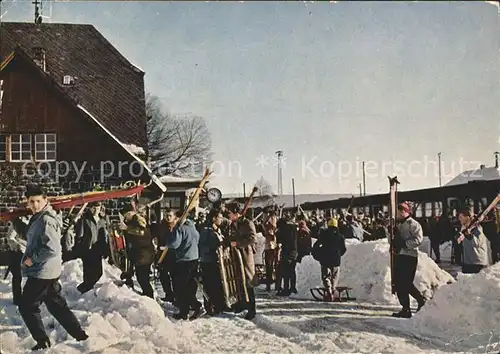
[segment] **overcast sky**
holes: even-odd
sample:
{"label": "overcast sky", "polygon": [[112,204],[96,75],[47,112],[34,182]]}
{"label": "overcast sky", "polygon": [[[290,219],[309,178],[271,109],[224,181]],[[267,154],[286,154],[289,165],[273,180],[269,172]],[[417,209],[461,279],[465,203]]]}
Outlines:
{"label": "overcast sky", "polygon": [[[437,186],[436,153],[443,152],[443,184],[463,170],[494,163],[493,152],[499,150],[500,114],[499,16],[497,7],[484,3],[402,3],[306,3],[107,2],[103,3],[80,1],[48,4],[44,7],[45,22],[91,23],[132,62],[146,71],[146,90],[159,97],[172,113],[192,113],[206,118],[212,137],[217,185],[226,193],[242,192],[242,183],[246,182],[248,191],[261,174],[276,186],[277,169],[272,158],[277,149],[284,150],[285,160],[283,175],[284,193],[291,193],[291,179],[295,178],[296,193],[355,193],[362,178],[359,172],[362,160],[367,161],[366,193],[388,192],[387,174],[398,173],[402,190]],[[32,21],[34,10],[30,2],[3,0],[1,12],[3,21]]]}

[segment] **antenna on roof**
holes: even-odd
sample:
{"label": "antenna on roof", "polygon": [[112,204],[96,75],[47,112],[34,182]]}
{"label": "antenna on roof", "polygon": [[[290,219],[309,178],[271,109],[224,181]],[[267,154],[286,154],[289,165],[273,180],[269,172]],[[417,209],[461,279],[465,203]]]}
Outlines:
{"label": "antenna on roof", "polygon": [[42,5],[42,4],[41,0],[35,0],[31,3],[35,5],[35,21],[34,19],[35,24],[41,24],[42,22],[42,18],[39,7],[38,5]]}

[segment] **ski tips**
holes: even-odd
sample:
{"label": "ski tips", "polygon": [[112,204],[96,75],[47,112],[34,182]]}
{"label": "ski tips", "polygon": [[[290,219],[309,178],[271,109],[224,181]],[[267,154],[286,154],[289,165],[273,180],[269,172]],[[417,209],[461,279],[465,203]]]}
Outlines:
{"label": "ski tips", "polygon": [[393,184],[400,184],[399,180],[398,182],[398,177],[396,176],[392,177],[388,176],[389,183],[392,185]]}

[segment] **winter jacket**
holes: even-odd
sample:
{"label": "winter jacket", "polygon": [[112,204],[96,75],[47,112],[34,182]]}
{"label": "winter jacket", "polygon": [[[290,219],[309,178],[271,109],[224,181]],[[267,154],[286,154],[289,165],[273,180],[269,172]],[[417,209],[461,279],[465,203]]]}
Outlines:
{"label": "winter jacket", "polygon": [[482,224],[483,232],[484,234],[491,244],[496,244],[500,243],[500,238],[496,228],[496,223],[493,221],[489,221]]}
{"label": "winter jacket", "polygon": [[489,264],[487,239],[485,235],[481,226],[477,226],[472,229],[470,235],[466,237],[463,241],[463,264],[468,265],[481,265],[486,266]]}
{"label": "winter jacket", "polygon": [[297,243],[298,249],[298,258],[300,259],[304,257],[305,255],[309,255],[311,253],[312,245],[311,232],[304,221],[300,221],[298,227],[298,239]]}
{"label": "winter jacket", "polygon": [[386,227],[382,226],[377,226],[373,231],[372,237],[373,235],[373,240],[386,239],[389,237],[388,231]]}
{"label": "winter jacket", "polygon": [[281,225],[277,232],[277,240],[282,246],[282,259],[291,261],[295,261],[298,256],[298,229],[296,223],[288,222]]}
{"label": "winter jacket", "polygon": [[99,219],[96,219],[93,214],[89,211],[87,211],[82,218],[78,220],[75,226],[75,247],[78,252],[84,252],[89,250],[98,242],[100,229],[103,226]]}
{"label": "winter jacket", "polygon": [[276,236],[277,220],[276,216],[270,216],[262,225],[263,231],[263,235],[265,238],[265,250],[272,250],[277,248]]}
{"label": "winter jacket", "polygon": [[422,227],[419,222],[412,218],[413,217],[409,217],[402,221],[397,224],[395,237],[401,238],[403,242],[403,247],[399,250],[398,255],[406,255],[416,257],[418,257],[418,248],[422,243],[424,238],[423,235]]}
{"label": "winter jacket", "polygon": [[348,223],[343,231],[344,233],[344,237],[347,239],[353,239],[351,238],[358,239],[359,241],[363,241],[364,234],[362,225],[355,221],[350,222],[352,223]]}
{"label": "winter jacket", "polygon": [[322,229],[316,242],[313,247],[312,253],[314,258],[320,262],[321,266],[328,267],[338,267],[341,263],[341,258],[346,252],[345,238],[336,227],[327,227],[329,228]]}
{"label": "winter jacket", "polygon": [[237,243],[236,247],[240,249],[243,260],[246,278],[248,287],[257,285],[257,281],[254,258],[255,246],[257,242],[256,229],[253,222],[245,218],[240,218],[240,219],[232,223],[231,226],[230,240]]}
{"label": "winter jacket", "polygon": [[[41,211],[31,216],[27,225],[22,220],[18,219],[14,220],[13,225],[17,233],[22,236],[27,240],[26,249],[21,261],[21,268],[23,276],[42,279],[56,279],[60,277],[62,269],[62,260],[61,237],[62,221],[60,217],[52,208],[48,203]],[[30,258],[33,264],[29,267],[24,264],[26,258]]]}
{"label": "winter jacket", "polygon": [[167,241],[170,237],[171,231],[172,233],[170,226],[166,220],[162,219],[158,225],[157,227],[156,234],[152,235],[157,237],[158,243],[157,245],[159,249],[163,249],[166,247]]}
{"label": "winter jacket", "polygon": [[155,256],[154,246],[152,242],[152,237],[149,228],[147,228],[147,223],[144,217],[138,213],[132,211],[125,214],[124,221],[127,226],[127,228],[124,235],[127,242],[127,251],[129,260],[135,265],[138,266],[151,265],[154,261],[154,254]]}
{"label": "winter jacket", "polygon": [[177,226],[174,228],[166,241],[166,247],[176,250],[176,262],[183,262],[197,260],[199,259],[199,253],[198,246],[200,235],[196,228],[195,223],[191,220],[187,219],[184,224]]}
{"label": "winter jacket", "polygon": [[211,227],[206,227],[200,232],[199,245],[199,249],[200,261],[203,263],[216,263],[218,258],[217,255],[217,250],[221,243],[223,238],[221,232],[220,234],[220,229],[216,231]]}

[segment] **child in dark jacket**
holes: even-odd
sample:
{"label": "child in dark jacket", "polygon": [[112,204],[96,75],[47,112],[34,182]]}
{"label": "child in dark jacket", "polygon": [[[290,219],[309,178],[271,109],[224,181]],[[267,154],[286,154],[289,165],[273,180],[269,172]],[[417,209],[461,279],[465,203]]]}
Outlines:
{"label": "child in dark jacket", "polygon": [[343,235],[339,232],[337,220],[333,218],[328,221],[328,226],[326,229],[322,229],[316,242],[313,247],[313,257],[321,263],[321,273],[324,287],[326,289],[324,297],[324,301],[338,301],[340,297],[338,292],[336,289],[338,283],[341,258],[346,252],[345,240]]}
{"label": "child in dark jacket", "polygon": [[225,307],[225,301],[218,261],[218,250],[224,238],[221,232],[220,227],[223,221],[222,213],[218,209],[213,209],[208,215],[206,224],[200,233],[199,246],[203,286],[209,298],[205,300],[205,308],[210,315],[216,315],[222,313]]}

